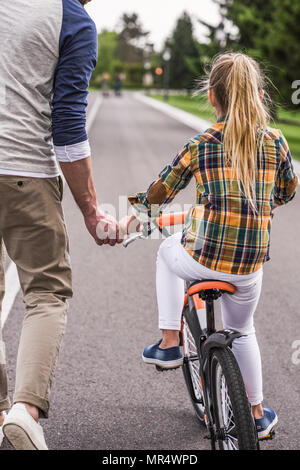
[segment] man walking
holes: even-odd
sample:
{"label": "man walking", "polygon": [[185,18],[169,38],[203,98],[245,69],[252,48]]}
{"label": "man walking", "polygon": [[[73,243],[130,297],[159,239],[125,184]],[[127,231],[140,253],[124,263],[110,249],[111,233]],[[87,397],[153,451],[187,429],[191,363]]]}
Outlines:
{"label": "man walking", "polygon": [[[61,204],[62,196],[62,182],[59,171],[58,161],[75,199],[83,215],[87,229],[98,244],[108,243],[113,245],[120,241],[118,237],[118,226],[115,220],[99,211],[91,168],[90,149],[85,127],[88,83],[97,59],[97,35],[94,23],[84,9],[85,0],[16,0],[0,3],[0,194],[0,247],[3,241],[10,258],[16,263],[26,309],[17,358],[16,382],[12,408],[6,416],[2,413],[10,408],[3,347],[0,348],[0,441],[2,432],[16,449],[48,449],[38,419],[48,417],[50,389],[66,322],[67,300],[72,296],[71,273],[68,248],[68,241]],[[0,306],[4,295],[4,266],[2,252],[0,270]],[[96,236],[97,225],[106,238],[101,240]]]}

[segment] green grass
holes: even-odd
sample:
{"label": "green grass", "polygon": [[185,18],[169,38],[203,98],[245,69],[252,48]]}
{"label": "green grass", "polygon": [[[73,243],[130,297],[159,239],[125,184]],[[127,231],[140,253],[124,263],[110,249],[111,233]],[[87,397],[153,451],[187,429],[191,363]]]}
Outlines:
{"label": "green grass", "polygon": [[[210,121],[215,121],[215,116],[212,108],[205,97],[200,95],[196,97],[192,97],[181,95],[178,96],[172,95],[169,96],[168,104],[172,105],[197,116]],[[161,95],[152,95],[150,96],[161,101],[164,101],[164,97]]]}
{"label": "green grass", "polygon": [[281,129],[281,130],[288,142],[290,149],[292,155],[294,159],[300,160],[300,126],[294,125],[285,124],[277,123],[273,123],[275,124],[271,126]]}
{"label": "green grass", "polygon": [[[288,142],[293,158],[300,160],[300,127],[297,122],[300,122],[300,111],[289,111],[282,109],[278,109],[278,115],[279,119],[293,121],[296,123],[294,124],[275,122],[271,123],[270,127],[281,129]],[[171,105],[209,121],[214,122],[215,120],[215,116],[213,111],[206,98],[203,96],[192,97],[188,96],[181,96],[170,95],[168,103]],[[160,95],[152,95],[150,96],[161,101],[164,101],[164,97]]]}
{"label": "green grass", "polygon": [[299,125],[300,121],[300,110],[290,111],[292,110],[286,110],[282,108],[279,108],[278,113],[278,115],[279,119],[293,121]]}

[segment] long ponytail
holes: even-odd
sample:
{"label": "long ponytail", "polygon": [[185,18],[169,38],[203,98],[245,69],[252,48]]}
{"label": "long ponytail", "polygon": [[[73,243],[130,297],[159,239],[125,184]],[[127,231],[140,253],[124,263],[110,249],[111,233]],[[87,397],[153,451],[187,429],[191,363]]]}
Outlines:
{"label": "long ponytail", "polygon": [[223,138],[223,143],[226,163],[231,165],[233,177],[237,179],[240,189],[248,200],[253,210],[257,211],[255,182],[256,182],[257,151],[261,152],[265,132],[269,118],[268,113],[263,103],[263,96],[264,80],[258,64],[250,57],[242,53],[228,53],[219,55],[213,62],[207,85],[209,89],[213,90],[218,105],[225,118],[225,124]]}

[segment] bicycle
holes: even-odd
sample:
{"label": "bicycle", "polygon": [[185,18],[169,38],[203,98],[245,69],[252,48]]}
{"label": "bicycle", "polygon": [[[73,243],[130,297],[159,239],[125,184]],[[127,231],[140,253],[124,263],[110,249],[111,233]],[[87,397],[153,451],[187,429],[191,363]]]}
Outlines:
{"label": "bicycle", "polygon": [[[207,427],[212,450],[216,450],[216,442],[221,450],[259,450],[259,442],[255,425],[240,369],[231,349],[232,342],[243,335],[239,331],[226,329],[216,331],[215,324],[214,301],[226,293],[232,295],[236,290],[235,286],[227,282],[212,280],[196,280],[192,282],[186,282],[186,293],[182,317],[181,344],[183,348],[183,372],[185,381],[191,401],[199,421]],[[182,225],[187,213],[173,213],[158,216],[154,221],[144,224],[142,231],[131,235],[122,243],[125,247],[137,240],[149,237],[155,227],[162,233],[168,237],[167,226]],[[265,439],[272,439],[275,434],[273,430]],[[166,369],[156,366],[157,370],[161,371]]]}

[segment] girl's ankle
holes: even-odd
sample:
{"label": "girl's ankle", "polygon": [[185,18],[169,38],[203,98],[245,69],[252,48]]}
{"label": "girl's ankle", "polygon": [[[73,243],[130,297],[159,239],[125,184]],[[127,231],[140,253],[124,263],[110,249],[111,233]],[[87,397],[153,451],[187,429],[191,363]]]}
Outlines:
{"label": "girl's ankle", "polygon": [[162,349],[166,349],[168,348],[175,347],[179,346],[180,341],[179,336],[179,331],[175,330],[163,330],[163,338],[161,343],[159,347]]}
{"label": "girl's ankle", "polygon": [[260,404],[258,405],[252,406],[252,412],[253,416],[255,419],[259,419],[263,418],[264,414],[262,405]]}

